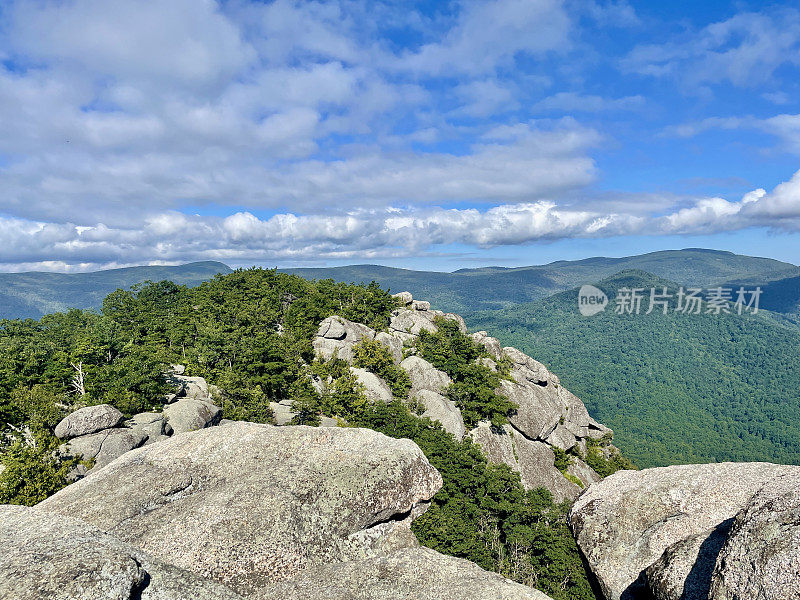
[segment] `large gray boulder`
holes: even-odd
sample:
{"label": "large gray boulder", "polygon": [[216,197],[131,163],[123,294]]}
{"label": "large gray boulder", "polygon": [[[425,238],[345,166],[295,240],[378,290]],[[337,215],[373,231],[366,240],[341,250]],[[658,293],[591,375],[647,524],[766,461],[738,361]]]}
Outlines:
{"label": "large gray boulder", "polygon": [[285,400],[280,402],[270,402],[269,405],[273,413],[275,424],[280,425],[287,425],[299,414],[292,409],[292,400]]}
{"label": "large gray boulder", "polygon": [[371,402],[391,403],[393,399],[392,391],[386,382],[378,376],[366,369],[351,367],[351,371],[355,376],[358,382],[363,388],[363,392],[366,398]]}
{"label": "large gray boulder", "polygon": [[446,319],[454,321],[458,324],[459,329],[461,332],[466,334],[468,331],[465,321],[460,315],[453,313],[446,313],[442,316]]}
{"label": "large gray boulder", "polygon": [[[541,363],[517,349],[509,346],[503,348],[503,355],[512,361],[512,376],[520,383],[530,382],[539,385],[545,385],[549,383],[556,385],[560,383],[558,377],[553,374]],[[485,347],[489,340],[484,338],[483,342]]]}
{"label": "large gray boulder", "polygon": [[182,569],[166,564],[82,521],[23,506],[0,506],[0,598],[11,600],[198,600],[244,600],[241,596],[217,583],[203,579]]}
{"label": "large gray boulder", "polygon": [[[645,570],[662,557],[665,550],[682,540],[714,530],[739,512],[765,483],[778,475],[798,471],[800,467],[785,466],[766,463],[720,463],[701,465],[683,465],[634,471],[620,471],[591,486],[577,499],[570,512],[570,524],[578,544],[607,599],[634,598],[646,585]],[[689,577],[689,572],[678,576],[673,571],[672,578]]]}
{"label": "large gray boulder", "polygon": [[563,406],[559,401],[557,392],[552,388],[548,388],[536,385],[521,384],[515,381],[502,380],[498,391],[518,406],[517,411],[508,418],[516,429],[525,434],[528,438],[536,440],[546,440],[561,421]]}
{"label": "large gray boulder", "polygon": [[331,316],[321,322],[312,344],[315,351],[322,359],[327,360],[335,356],[350,363],[353,359],[353,347],[363,339],[373,340],[376,334],[374,330],[362,324],[352,322],[339,316]]}
{"label": "large gray boulder", "polygon": [[163,413],[166,422],[165,427],[166,432],[170,435],[194,431],[218,424],[222,416],[222,409],[205,400],[194,398],[183,398],[172,404],[165,406]]}
{"label": "large gray boulder", "polygon": [[446,431],[454,435],[457,440],[462,439],[466,432],[463,418],[460,411],[453,401],[449,400],[441,394],[425,389],[415,393],[414,396],[418,401],[422,403],[425,409],[421,416],[429,418],[434,421],[438,421]]}
{"label": "large gray boulder", "polygon": [[542,442],[528,439],[508,424],[498,431],[487,422],[481,422],[476,428],[469,432],[472,440],[481,446],[484,453],[491,462],[507,465],[520,474],[523,486],[527,489],[546,488],[552,493],[555,501],[571,500],[577,497],[581,490],[579,486],[571,482],[554,466],[555,454],[549,446]]}
{"label": "large gray boulder", "polygon": [[435,332],[437,328],[433,321],[436,316],[434,312],[427,310],[418,310],[413,309],[400,309],[393,311],[390,323],[390,331],[396,336],[405,341],[411,341],[424,330],[431,332]]}
{"label": "large gray boulder", "polygon": [[392,294],[392,297],[396,299],[398,303],[403,306],[409,306],[413,301],[413,297],[411,293],[407,291],[403,291],[398,293]]}
{"label": "large gray boulder", "polygon": [[161,440],[165,434],[164,429],[166,422],[163,413],[149,412],[135,414],[127,423],[131,429],[138,431],[147,436],[145,444],[154,443]]}
{"label": "large gray boulder", "polygon": [[54,431],[55,436],[61,439],[67,439],[90,434],[117,426],[123,422],[124,416],[119,410],[107,404],[85,407],[71,413],[57,424]]}
{"label": "large gray boulder", "polygon": [[443,483],[441,477],[413,441],[389,438],[372,430],[349,428],[279,427],[238,422],[172,437],[158,444],[137,449],[41,502],[40,509],[80,518],[166,562],[228,585],[245,596],[273,581],[292,579],[311,566],[379,555],[398,548],[417,545],[409,525]]}
{"label": "large gray boulder", "polygon": [[479,331],[469,335],[476,343],[480,344],[493,356],[497,359],[503,355],[503,352],[501,344],[497,338],[492,337],[485,331]]}
{"label": "large gray boulder", "polygon": [[645,578],[647,586],[654,600],[707,600],[713,573],[719,553],[727,538],[733,518],[728,519],[714,529],[690,536],[669,546],[658,560],[645,570]]}
{"label": "large gray boulder", "polygon": [[210,390],[206,380],[202,377],[188,376],[171,372],[166,374],[165,381],[176,388],[175,398],[189,398],[210,400],[211,396]]}
{"label": "large gray boulder", "polygon": [[[125,453],[142,445],[147,439],[147,435],[140,430],[124,428],[105,429],[100,432],[71,439],[59,447],[59,454],[75,457],[85,461],[94,460],[94,468],[101,468]],[[85,474],[85,471],[81,471],[77,474]]]}
{"label": "large gray boulder", "polygon": [[418,356],[409,356],[402,361],[400,365],[408,374],[412,385],[410,394],[423,390],[429,390],[438,393],[442,393],[451,383],[451,379],[446,373],[437,369],[428,361]]}
{"label": "large gray boulder", "polygon": [[403,359],[403,340],[399,337],[388,332],[378,332],[374,339],[384,345],[388,350],[395,364],[399,364]]}
{"label": "large gray boulder", "polygon": [[718,557],[709,595],[709,600],[784,600],[800,598],[800,469],[795,468],[792,472],[777,476],[763,486],[736,517],[727,540]]}
{"label": "large gray boulder", "polygon": [[469,561],[440,554],[428,548],[403,548],[387,555],[308,569],[295,580],[274,584],[261,592],[254,600],[293,600],[298,599],[333,600],[549,600],[548,596],[530,587],[515,583],[495,573],[487,572]]}

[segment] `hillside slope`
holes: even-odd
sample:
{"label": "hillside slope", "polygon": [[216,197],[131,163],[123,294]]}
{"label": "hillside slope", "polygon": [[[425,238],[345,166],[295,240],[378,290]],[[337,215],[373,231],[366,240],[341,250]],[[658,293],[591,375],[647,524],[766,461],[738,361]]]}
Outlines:
{"label": "hillside slope", "polygon": [[228,273],[232,270],[226,264],[210,261],[204,261],[175,266],[144,266],[105,270],[87,273],[50,273],[44,272],[0,273],[0,318],[39,318],[45,314],[66,310],[70,308],[98,309],[106,295],[118,288],[126,289],[140,282],[170,280],[179,284],[195,286],[211,278],[218,273]]}
{"label": "hillside slope", "polygon": [[623,286],[645,288],[666,286],[674,292],[678,285],[643,272],[625,272],[596,284],[612,298],[610,307],[598,316],[584,317],[577,311],[577,290],[571,290],[539,302],[524,304],[499,311],[485,312],[466,318],[471,327],[493,331],[504,344],[511,344],[532,355],[560,374],[563,382],[584,400],[591,413],[616,431],[615,442],[640,467],[695,462],[760,460],[796,464],[800,463],[800,337],[800,332],[780,325],[766,313],[739,315],[682,314],[618,315],[613,310],[613,291]]}
{"label": "hillside slope", "polygon": [[308,278],[330,278],[344,282],[368,282],[373,280],[394,291],[408,290],[416,297],[424,297],[443,310],[462,313],[478,310],[502,308],[539,299],[593,281],[605,278],[623,270],[638,269],[687,285],[707,287],[735,280],[757,279],[760,284],[800,275],[800,267],[776,260],[739,255],[722,251],[699,249],[670,250],[620,258],[597,257],[574,261],[559,261],[544,265],[513,268],[487,267],[476,269],[464,269],[451,273],[417,271],[372,265],[357,265],[340,267],[284,269],[282,271]]}

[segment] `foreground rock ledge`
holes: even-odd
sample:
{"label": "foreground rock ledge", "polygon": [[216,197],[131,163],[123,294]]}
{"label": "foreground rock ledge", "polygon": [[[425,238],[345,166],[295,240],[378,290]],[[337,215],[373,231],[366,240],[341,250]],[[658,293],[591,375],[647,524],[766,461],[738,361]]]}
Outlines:
{"label": "foreground rock ledge", "polygon": [[[719,536],[737,514],[766,483],[779,476],[800,473],[800,467],[760,463],[720,463],[701,465],[684,465],[633,471],[620,471],[589,487],[576,501],[570,513],[570,524],[579,545],[607,600],[625,600],[643,597],[672,598],[671,590],[682,590],[687,579],[699,570],[706,570],[706,582],[688,581],[693,588],[708,588],[711,569],[707,563],[717,558],[704,555],[703,549],[721,547]],[[660,559],[664,558],[648,572],[660,588],[650,593],[647,589],[646,570]],[[698,558],[706,563],[694,568]]]}
{"label": "foreground rock ledge", "polygon": [[297,580],[272,585],[255,597],[261,600],[293,600],[297,599],[332,600],[405,600],[414,599],[437,600],[551,600],[545,594],[529,587],[510,581],[495,573],[487,572],[469,561],[440,554],[429,548],[404,548],[385,556],[307,569]]}
{"label": "foreground rock ledge", "polygon": [[781,600],[800,598],[800,469],[791,473],[778,476],[767,483],[735,518],[729,536],[718,557],[709,595],[709,600],[736,600],[740,599]]}
{"label": "foreground rock ledge", "polygon": [[245,596],[269,583],[294,578],[310,566],[369,557],[418,544],[410,530],[411,520],[422,512],[443,481],[413,441],[388,437],[368,429],[296,427],[277,427],[240,422],[189,433],[131,451],[39,504],[39,509],[79,518],[162,560],[228,586]]}
{"label": "foreground rock ledge", "polygon": [[205,580],[193,574],[153,558],[140,550],[122,542],[81,521],[22,506],[0,506],[0,598],[11,600],[92,600],[99,599],[132,600],[243,600],[241,596],[219,584]]}

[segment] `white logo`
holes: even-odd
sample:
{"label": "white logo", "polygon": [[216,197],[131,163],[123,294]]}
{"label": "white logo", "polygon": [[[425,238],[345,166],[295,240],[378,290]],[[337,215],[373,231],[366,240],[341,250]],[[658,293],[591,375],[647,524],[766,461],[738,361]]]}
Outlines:
{"label": "white logo", "polygon": [[604,311],[609,299],[604,292],[596,287],[591,285],[584,285],[579,289],[578,302],[579,312],[584,316],[592,316]]}

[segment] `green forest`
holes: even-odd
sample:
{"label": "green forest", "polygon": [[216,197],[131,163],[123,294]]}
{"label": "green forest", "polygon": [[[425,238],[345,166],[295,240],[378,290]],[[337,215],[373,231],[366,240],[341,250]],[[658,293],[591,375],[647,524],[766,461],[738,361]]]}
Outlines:
{"label": "green forest", "polygon": [[648,315],[615,314],[613,291],[621,287],[678,289],[677,284],[638,270],[619,274],[596,284],[611,296],[611,304],[602,314],[584,318],[577,310],[577,289],[542,300],[498,311],[486,311],[466,318],[472,328],[489,330],[506,345],[512,345],[538,359],[559,375],[563,384],[582,399],[593,416],[615,430],[615,444],[640,467],[696,462],[737,461],[766,461],[790,464],[800,464],[800,331],[795,326],[785,326],[764,310],[757,314],[681,314],[671,309],[666,315],[657,310]]}
{"label": "green forest", "polygon": [[[370,427],[391,436],[412,438],[444,477],[444,486],[434,499],[431,509],[413,524],[420,542],[444,553],[459,556],[545,591],[557,600],[594,598],[578,550],[566,524],[567,504],[556,504],[547,490],[525,491],[517,474],[505,466],[489,464],[478,447],[468,440],[458,441],[438,424],[417,415],[405,372],[395,366],[382,345],[365,343],[356,348],[356,363],[386,378],[396,399],[391,404],[369,404],[343,361],[334,359],[322,363],[315,359],[311,341],[321,320],[334,314],[384,330],[397,301],[376,284],[349,285],[328,280],[312,281],[270,270],[248,269],[220,276],[193,288],[168,282],[146,283],[107,295],[99,312],[76,310],[48,315],[39,320],[0,320],[0,419],[3,429],[0,483],[0,503],[34,504],[67,484],[66,475],[75,463],[58,459],[53,428],[62,417],[79,406],[108,402],[127,415],[160,407],[168,390],[163,374],[170,364],[186,364],[187,374],[203,376],[220,390],[217,400],[227,418],[271,423],[270,400],[292,398],[299,412],[296,423],[315,423],[321,414],[338,417],[342,425]],[[447,321],[439,321],[440,331],[420,337],[419,353],[450,374],[454,381],[446,392],[461,408],[470,423],[486,417],[499,425],[516,406],[493,391],[504,371],[502,363],[497,373],[473,362],[485,351]],[[320,395],[311,384],[310,374],[333,375],[336,384]],[[613,471],[611,464],[597,466]]]}

